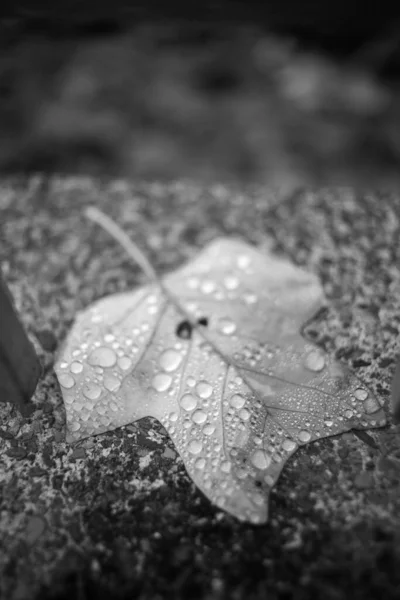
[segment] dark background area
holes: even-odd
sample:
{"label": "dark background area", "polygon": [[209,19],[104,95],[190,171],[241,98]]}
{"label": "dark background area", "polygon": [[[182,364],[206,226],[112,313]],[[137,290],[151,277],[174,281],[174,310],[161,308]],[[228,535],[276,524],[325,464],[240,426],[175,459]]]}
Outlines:
{"label": "dark background area", "polygon": [[208,181],[266,182],[291,188],[300,184],[339,183],[397,186],[400,151],[399,83],[400,79],[400,8],[389,2],[318,2],[314,0],[258,2],[212,2],[170,3],[115,1],[100,2],[69,0],[22,0],[0,7],[0,169],[2,173],[42,171],[164,179],[185,178]]}

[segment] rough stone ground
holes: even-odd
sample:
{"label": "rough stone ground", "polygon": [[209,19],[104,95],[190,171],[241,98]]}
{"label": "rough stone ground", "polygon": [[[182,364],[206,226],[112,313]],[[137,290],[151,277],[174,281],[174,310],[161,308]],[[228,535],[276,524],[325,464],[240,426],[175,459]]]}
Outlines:
{"label": "rough stone ground", "polygon": [[[239,599],[257,598],[398,599],[400,588],[400,427],[390,420],[388,401],[400,330],[400,201],[391,195],[356,194],[349,189],[310,191],[281,200],[273,191],[261,187],[235,188],[214,185],[208,189],[187,183],[129,185],[123,181],[104,182],[88,179],[36,178],[24,180],[4,180],[0,188],[2,273],[13,294],[20,314],[43,363],[43,375],[34,398],[36,410],[29,419],[23,419],[10,407],[0,404],[0,596],[7,600],[162,598]],[[269,523],[261,527],[243,524],[215,509],[192,484],[161,425],[148,419],[70,447],[64,443],[64,409],[52,365],[58,347],[78,310],[101,296],[142,284],[144,277],[113,240],[82,217],[83,207],[94,203],[113,216],[146,252],[161,274],[177,266],[218,235],[238,235],[255,244],[266,246],[321,276],[327,298],[326,309],[306,327],[305,334],[352,368],[384,403],[390,425],[360,440],[351,433],[313,443],[299,450],[286,467],[272,497]]]}

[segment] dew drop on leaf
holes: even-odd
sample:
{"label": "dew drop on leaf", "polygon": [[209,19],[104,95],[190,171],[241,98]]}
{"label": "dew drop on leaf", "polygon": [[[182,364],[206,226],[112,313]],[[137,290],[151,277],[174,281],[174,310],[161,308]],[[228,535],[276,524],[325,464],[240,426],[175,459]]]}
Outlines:
{"label": "dew drop on leaf", "polygon": [[165,373],[157,373],[153,378],[152,382],[152,386],[156,391],[161,393],[162,392],[167,391],[170,387],[172,383],[172,377],[169,375]]}
{"label": "dew drop on leaf", "polygon": [[58,375],[58,379],[61,386],[67,389],[71,388],[75,385],[75,381],[71,374],[65,373],[61,373]]}
{"label": "dew drop on leaf", "polygon": [[182,361],[182,355],[175,350],[171,349],[166,349],[161,355],[159,361],[159,365],[164,371],[168,372],[172,372],[176,370],[180,365]]}
{"label": "dew drop on leaf", "polygon": [[86,383],[83,387],[83,394],[87,399],[94,400],[99,398],[101,394],[101,387],[93,382],[88,382],[90,383]]}
{"label": "dew drop on leaf", "polygon": [[189,442],[188,446],[188,450],[191,454],[195,455],[199,454],[202,451],[203,447],[201,440],[194,439]]}
{"label": "dew drop on leaf", "polygon": [[193,410],[197,405],[197,401],[196,397],[191,394],[187,393],[188,394],[184,394],[180,400],[180,405],[184,410],[189,411]]}
{"label": "dew drop on leaf", "polygon": [[240,409],[244,407],[246,401],[244,397],[242,395],[238,394],[234,394],[231,398],[230,400],[230,404],[233,408],[238,409]]}
{"label": "dew drop on leaf", "polygon": [[223,281],[224,285],[226,289],[232,291],[238,288],[240,283],[238,278],[234,276],[230,275],[231,276],[226,276]]}
{"label": "dew drop on leaf", "polygon": [[305,361],[305,365],[307,369],[314,372],[318,372],[323,370],[325,366],[325,359],[323,355],[317,350],[312,350],[307,356]]}
{"label": "dew drop on leaf", "polygon": [[214,426],[210,424],[206,424],[203,428],[202,431],[205,435],[209,436],[213,434],[215,430],[215,428]]}
{"label": "dew drop on leaf", "polygon": [[295,441],[289,438],[287,438],[283,441],[282,446],[282,447],[285,451],[290,452],[291,452],[297,448],[297,445]]}
{"label": "dew drop on leaf", "polygon": [[75,374],[82,372],[83,368],[83,366],[81,362],[77,361],[73,361],[70,368],[71,372]]}
{"label": "dew drop on leaf", "polygon": [[379,410],[380,409],[380,405],[378,404],[374,398],[367,398],[363,403],[363,405],[364,409],[367,414],[372,414]]}
{"label": "dew drop on leaf", "polygon": [[258,449],[253,452],[253,453],[251,457],[251,462],[255,468],[262,470],[263,470],[267,469],[271,462],[270,458],[265,451],[261,450],[262,449]]}
{"label": "dew drop on leaf", "polygon": [[244,408],[239,411],[239,416],[242,421],[248,421],[250,418],[250,412],[245,408]]}
{"label": "dew drop on leaf", "polygon": [[192,415],[192,421],[197,424],[203,424],[207,419],[207,415],[204,411],[200,410],[196,410]]}
{"label": "dew drop on leaf", "polygon": [[232,335],[236,330],[236,324],[229,318],[223,318],[219,320],[218,324],[218,328],[221,333],[225,335]]}
{"label": "dew drop on leaf", "polygon": [[204,469],[206,465],[206,461],[205,458],[201,457],[196,460],[195,465],[196,469],[202,470]]}
{"label": "dew drop on leaf", "polygon": [[125,356],[123,356],[118,359],[118,365],[121,369],[125,371],[129,370],[132,366],[132,361],[129,357]]}
{"label": "dew drop on leaf", "polygon": [[204,381],[201,381],[197,383],[196,388],[196,392],[200,398],[205,399],[206,399],[210,398],[213,392],[213,388],[208,382]]}
{"label": "dew drop on leaf", "polygon": [[359,388],[355,390],[354,395],[357,400],[362,401],[366,400],[367,396],[368,398],[368,393],[365,389]]}
{"label": "dew drop on leaf", "polygon": [[303,443],[310,441],[311,437],[312,437],[310,432],[305,430],[303,430],[299,432],[298,436],[299,440]]}
{"label": "dew drop on leaf", "polygon": [[103,380],[103,384],[106,389],[111,392],[117,392],[120,387],[121,383],[119,379],[114,375],[110,373],[106,373]]}
{"label": "dew drop on leaf", "polygon": [[88,363],[93,366],[98,366],[104,368],[106,368],[114,366],[117,360],[117,356],[114,350],[110,348],[104,346],[100,346],[91,352],[88,358]]}

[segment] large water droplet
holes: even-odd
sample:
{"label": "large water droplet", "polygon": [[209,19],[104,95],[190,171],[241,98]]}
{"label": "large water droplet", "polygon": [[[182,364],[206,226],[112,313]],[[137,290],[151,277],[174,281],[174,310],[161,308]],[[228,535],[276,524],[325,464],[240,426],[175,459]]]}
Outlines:
{"label": "large water droplet", "polygon": [[121,383],[119,379],[117,377],[110,373],[106,373],[104,376],[103,382],[104,386],[108,391],[112,392],[116,392],[120,387]]}
{"label": "large water droplet", "polygon": [[184,410],[189,411],[193,410],[197,405],[197,399],[192,394],[186,393],[188,394],[184,394],[180,400],[180,405]]}
{"label": "large water droplet", "polygon": [[285,451],[290,452],[291,452],[296,449],[297,445],[295,441],[289,438],[287,438],[283,441],[282,446],[282,447]]}
{"label": "large water droplet", "polygon": [[196,380],[191,376],[189,376],[186,381],[188,387],[193,388],[196,384]]}
{"label": "large water droplet", "polygon": [[221,471],[225,473],[229,473],[231,469],[231,464],[229,461],[225,460],[223,462],[222,460],[220,467]]}
{"label": "large water droplet", "polygon": [[355,390],[354,395],[357,400],[362,401],[366,400],[366,399],[368,396],[368,391],[364,389],[360,388],[359,388]]}
{"label": "large water droplet", "polygon": [[159,360],[159,364],[161,368],[167,372],[173,372],[178,368],[182,361],[182,355],[174,349],[166,349],[161,355]]}
{"label": "large water droplet", "polygon": [[263,470],[267,469],[271,462],[270,458],[266,452],[260,449],[256,449],[253,453],[251,457],[251,461],[254,467],[258,469]]}
{"label": "large water droplet", "polygon": [[353,411],[349,409],[350,410],[346,410],[344,414],[347,419],[350,419],[353,415]]}
{"label": "large water droplet", "polygon": [[61,386],[67,389],[71,388],[75,385],[75,381],[71,374],[66,373],[62,373],[58,375],[58,379]]}
{"label": "large water droplet", "polygon": [[117,355],[113,349],[106,347],[102,346],[93,350],[89,356],[88,359],[89,364],[93,366],[99,366],[103,368],[113,367],[117,360]]}
{"label": "large water droplet", "polygon": [[72,373],[77,374],[83,371],[83,366],[81,362],[77,361],[73,361],[70,368]]}
{"label": "large water droplet", "polygon": [[208,382],[204,381],[200,381],[196,386],[196,391],[199,397],[203,399],[207,399],[211,396],[213,392],[213,388],[212,387]]}
{"label": "large water droplet", "polygon": [[325,359],[321,352],[317,350],[312,350],[307,356],[305,360],[305,367],[310,370],[314,372],[318,372],[323,370],[325,366]]}
{"label": "large water droplet", "polygon": [[194,439],[190,441],[188,445],[188,450],[191,454],[195,455],[200,453],[202,450],[203,446],[201,441],[196,439]]}
{"label": "large water droplet", "polygon": [[230,399],[230,404],[233,408],[238,409],[242,409],[245,404],[246,400],[245,399],[242,395],[238,394],[234,394]]}
{"label": "large water droplet", "polygon": [[125,356],[122,356],[122,357],[118,359],[118,366],[123,370],[129,370],[132,366],[132,361],[129,357]]}
{"label": "large water droplet", "polygon": [[375,399],[371,397],[371,398],[366,399],[363,404],[365,412],[368,414],[372,414],[379,410],[380,406]]}
{"label": "large water droplet", "polygon": [[176,422],[178,419],[178,413],[174,412],[173,412],[169,414],[169,420],[172,422]]}
{"label": "large water droplet", "polygon": [[159,392],[163,392],[168,390],[172,383],[172,377],[169,375],[165,373],[157,373],[153,378],[152,382],[152,386],[155,390]]}
{"label": "large water droplet", "polygon": [[218,328],[221,333],[225,335],[232,335],[236,330],[236,324],[229,318],[221,318],[218,323]]}
{"label": "large water droplet", "polygon": [[310,432],[306,430],[303,430],[299,432],[298,437],[301,442],[306,443],[306,442],[310,441],[311,437],[312,437]]}
{"label": "large water droplet", "polygon": [[207,415],[204,411],[200,410],[196,410],[192,415],[192,421],[197,424],[201,424],[205,422],[207,419]]}
{"label": "large water droplet", "polygon": [[87,398],[91,400],[95,400],[99,398],[102,390],[101,387],[94,383],[90,382],[86,384],[85,384],[83,388],[83,395]]}

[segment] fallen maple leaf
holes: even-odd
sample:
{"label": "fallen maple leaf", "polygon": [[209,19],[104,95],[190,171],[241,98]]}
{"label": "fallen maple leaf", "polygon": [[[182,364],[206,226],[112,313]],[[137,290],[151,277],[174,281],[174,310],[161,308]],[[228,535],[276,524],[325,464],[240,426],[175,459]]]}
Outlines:
{"label": "fallen maple leaf", "polygon": [[267,520],[268,493],[277,480],[286,461],[300,445],[355,428],[362,429],[384,425],[385,417],[382,408],[364,384],[347,369],[300,335],[300,328],[321,306],[323,294],[318,278],[285,260],[265,254],[239,240],[217,239],[188,264],[160,280],[146,259],[119,228],[96,209],[90,209],[89,216],[116,237],[150,277],[151,284],[131,292],[116,294],[98,301],[78,315],[55,367],[65,403],[67,416],[67,441],[72,442],[119,427],[146,416],[155,417],[165,426],[195,483],[214,504],[241,519],[261,524]]}

